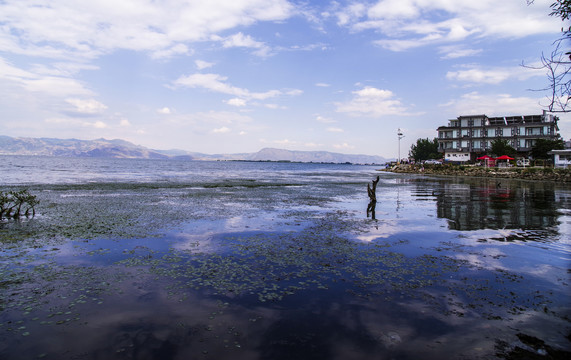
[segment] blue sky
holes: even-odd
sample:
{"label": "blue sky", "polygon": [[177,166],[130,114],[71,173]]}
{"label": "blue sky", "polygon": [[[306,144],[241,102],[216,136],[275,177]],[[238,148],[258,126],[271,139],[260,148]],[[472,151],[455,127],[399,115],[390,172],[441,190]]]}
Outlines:
{"label": "blue sky", "polygon": [[[397,129],[405,133],[400,145],[402,156],[418,138],[435,138],[437,127],[460,115],[483,114],[490,116],[540,114],[546,103],[546,93],[531,90],[546,87],[546,71],[527,68],[520,64],[537,65],[542,53],[549,54],[563,24],[559,18],[549,17],[551,0],[536,0],[528,6],[526,0],[356,0],[352,1],[220,0],[90,0],[0,0],[0,134],[17,137],[48,137],[85,139],[120,138],[155,149],[179,149],[207,153],[255,152],[267,146],[295,150],[316,150],[397,157],[398,150]],[[571,138],[571,115],[561,114],[560,129],[565,140]]]}

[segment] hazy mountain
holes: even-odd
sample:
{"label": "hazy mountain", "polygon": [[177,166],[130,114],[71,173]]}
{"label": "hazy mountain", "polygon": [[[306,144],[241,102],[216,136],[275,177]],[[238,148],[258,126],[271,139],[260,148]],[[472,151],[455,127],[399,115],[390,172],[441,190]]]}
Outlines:
{"label": "hazy mountain", "polygon": [[153,150],[119,139],[109,140],[103,139],[89,140],[42,138],[14,138],[6,136],[0,136],[0,155],[34,155],[80,157],[131,158],[158,159],[201,160],[234,160],[257,161],[280,161],[303,162],[330,163],[383,164],[388,160],[379,156],[342,154],[322,151],[293,151],[281,149],[266,148],[254,153],[226,154],[204,154],[175,149],[167,150]]}
{"label": "hazy mountain", "polygon": [[45,138],[13,138],[5,136],[0,136],[0,155],[33,155],[56,156],[79,157],[132,158],[159,159],[167,159],[169,156],[126,141],[117,139],[113,140],[100,139],[92,140],[65,139]]}
{"label": "hazy mountain", "polygon": [[247,160],[258,161],[281,161],[304,162],[335,163],[377,164],[381,164],[387,162],[387,159],[379,156],[361,155],[345,154],[322,151],[293,151],[281,149],[269,148],[264,148],[258,152],[249,155]]}

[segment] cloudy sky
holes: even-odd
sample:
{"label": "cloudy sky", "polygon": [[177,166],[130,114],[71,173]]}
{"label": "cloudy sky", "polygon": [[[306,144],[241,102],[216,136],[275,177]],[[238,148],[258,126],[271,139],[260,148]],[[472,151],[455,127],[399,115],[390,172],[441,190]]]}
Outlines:
{"label": "cloudy sky", "polygon": [[[0,134],[16,137],[99,138],[120,138],[155,149],[179,149],[207,153],[255,152],[267,146],[295,150],[320,150],[396,157],[398,150],[397,130],[402,128],[401,154],[405,154],[417,138],[436,137],[436,128],[459,115],[484,114],[489,116],[539,114],[547,103],[544,92],[532,91],[546,87],[546,72],[521,66],[538,64],[542,52],[549,54],[563,24],[559,18],[548,17],[550,0],[536,0],[528,6],[526,0],[208,0],[0,0]],[[566,139],[571,138],[571,116],[560,115],[561,135]]]}

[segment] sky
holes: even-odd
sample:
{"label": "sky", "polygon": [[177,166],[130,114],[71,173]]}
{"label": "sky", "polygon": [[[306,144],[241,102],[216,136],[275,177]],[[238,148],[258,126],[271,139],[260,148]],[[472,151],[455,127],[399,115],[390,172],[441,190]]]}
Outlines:
{"label": "sky", "polygon": [[[335,1],[293,0],[0,0],[0,134],[15,137],[36,137],[90,139],[122,139],[154,149],[179,149],[210,154],[255,152],[266,147],[308,151],[327,151],[354,154],[379,155],[388,158],[404,157],[418,138],[436,138],[436,129],[461,115],[483,114],[497,116],[541,114],[547,103],[547,79],[545,70],[537,69],[542,54],[550,54],[564,24],[559,17],[549,17],[551,0],[535,0],[529,6],[526,0],[341,0]],[[571,137],[571,114],[559,114],[560,135],[567,140]],[[404,137],[399,141],[397,134],[400,129]]]}

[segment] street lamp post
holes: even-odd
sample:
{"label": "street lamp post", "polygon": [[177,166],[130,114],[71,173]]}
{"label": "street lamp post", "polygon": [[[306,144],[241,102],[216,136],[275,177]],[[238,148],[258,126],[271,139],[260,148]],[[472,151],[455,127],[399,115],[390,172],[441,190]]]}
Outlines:
{"label": "street lamp post", "polygon": [[404,134],[402,132],[400,128],[398,128],[397,137],[398,135],[398,155],[397,164],[400,164],[401,159],[400,154],[400,141],[403,137],[404,139]]}

